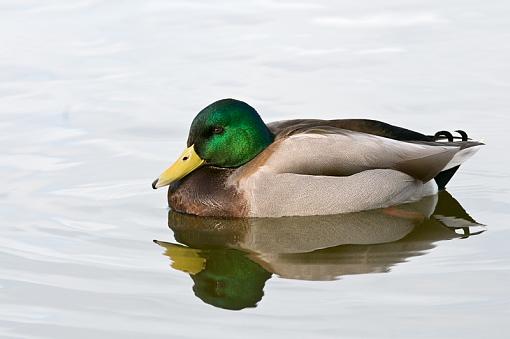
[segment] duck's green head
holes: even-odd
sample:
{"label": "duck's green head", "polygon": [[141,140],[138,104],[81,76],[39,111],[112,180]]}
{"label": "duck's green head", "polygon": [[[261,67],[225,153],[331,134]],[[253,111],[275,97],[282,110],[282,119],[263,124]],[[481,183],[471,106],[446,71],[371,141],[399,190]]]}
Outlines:
{"label": "duck's green head", "polygon": [[153,188],[165,186],[180,179],[201,166],[206,164],[214,166],[233,168],[241,166],[251,160],[273,142],[274,137],[254,108],[242,101],[231,99],[224,99],[215,102],[200,111],[191,124],[187,143],[188,147],[171,167],[164,171],[161,175],[153,184]]}
{"label": "duck's green head", "polygon": [[191,125],[187,143],[188,147],[194,146],[196,153],[208,164],[220,167],[239,167],[252,159],[269,145],[273,140],[273,136],[254,108],[242,101],[231,99],[224,99],[215,102],[205,108],[196,116]]}

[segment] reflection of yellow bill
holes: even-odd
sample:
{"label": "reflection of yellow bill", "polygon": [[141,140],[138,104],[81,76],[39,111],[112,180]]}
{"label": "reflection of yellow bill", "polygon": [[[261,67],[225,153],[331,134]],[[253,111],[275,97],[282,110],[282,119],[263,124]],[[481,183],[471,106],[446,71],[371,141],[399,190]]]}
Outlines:
{"label": "reflection of yellow bill", "polygon": [[206,162],[200,158],[194,149],[194,144],[186,149],[174,163],[160,175],[160,177],[153,182],[152,187],[155,189],[171,184],[171,183],[184,177],[196,169],[203,165]]}
{"label": "reflection of yellow bill", "polygon": [[154,241],[159,245],[166,249],[165,255],[169,257],[172,261],[171,267],[175,269],[194,275],[202,271],[205,267],[206,259],[200,256],[200,250],[195,249],[175,244],[159,241]]}

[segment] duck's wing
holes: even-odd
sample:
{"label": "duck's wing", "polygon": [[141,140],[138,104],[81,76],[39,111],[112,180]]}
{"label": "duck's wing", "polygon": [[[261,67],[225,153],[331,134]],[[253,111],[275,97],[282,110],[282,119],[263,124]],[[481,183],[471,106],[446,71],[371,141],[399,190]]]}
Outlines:
{"label": "duck's wing", "polygon": [[443,171],[456,167],[474,154],[482,143],[474,141],[436,142],[430,137],[420,133],[382,123],[369,120],[291,120],[273,123],[268,125],[275,135],[275,142],[253,161],[253,166],[260,166],[277,173],[289,173],[307,175],[336,176],[346,176],[372,169],[394,169],[405,173],[424,182],[431,180]]}

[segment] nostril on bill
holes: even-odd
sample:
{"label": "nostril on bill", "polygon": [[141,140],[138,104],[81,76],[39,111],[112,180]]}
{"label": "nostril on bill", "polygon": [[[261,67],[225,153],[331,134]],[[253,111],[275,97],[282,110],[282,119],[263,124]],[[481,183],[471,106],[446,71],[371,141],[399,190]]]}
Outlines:
{"label": "nostril on bill", "polygon": [[190,157],[186,156],[181,159],[184,161],[188,160],[188,158]]}

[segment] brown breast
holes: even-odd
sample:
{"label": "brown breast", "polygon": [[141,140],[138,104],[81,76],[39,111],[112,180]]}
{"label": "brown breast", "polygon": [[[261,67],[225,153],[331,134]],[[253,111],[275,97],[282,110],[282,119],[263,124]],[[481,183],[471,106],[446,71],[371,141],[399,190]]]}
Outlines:
{"label": "brown breast", "polygon": [[233,186],[226,184],[228,178],[236,169],[230,169],[205,166],[191,173],[178,182],[170,185],[168,193],[168,201],[169,205],[173,210],[184,213],[205,216],[230,217],[243,217],[247,215],[248,209],[248,205],[244,196]]}

